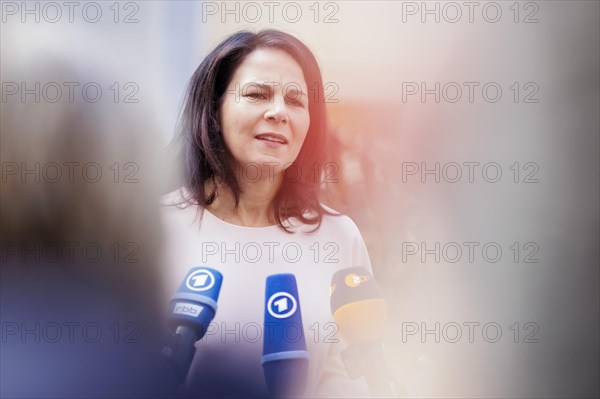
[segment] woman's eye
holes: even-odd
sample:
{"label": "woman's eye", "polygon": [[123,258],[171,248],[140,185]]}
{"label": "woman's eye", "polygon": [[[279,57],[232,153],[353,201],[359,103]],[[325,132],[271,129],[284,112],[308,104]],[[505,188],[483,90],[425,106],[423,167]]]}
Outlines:
{"label": "woman's eye", "polygon": [[302,101],[297,99],[298,98],[289,98],[285,100],[287,101],[287,102],[297,106],[304,106],[304,105]]}
{"label": "woman's eye", "polygon": [[259,92],[255,93],[249,93],[244,96],[254,99],[266,99],[266,95],[262,93],[258,93]]}

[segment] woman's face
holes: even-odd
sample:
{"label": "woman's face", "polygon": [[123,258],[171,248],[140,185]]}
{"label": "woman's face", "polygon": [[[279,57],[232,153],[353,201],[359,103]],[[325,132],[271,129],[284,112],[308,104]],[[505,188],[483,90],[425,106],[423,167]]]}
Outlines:
{"label": "woman's face", "polygon": [[[226,145],[235,160],[251,178],[255,178],[257,169],[261,171],[261,178],[268,178],[280,173],[296,159],[306,137],[310,123],[307,88],[302,69],[292,57],[282,50],[265,48],[256,50],[249,54],[235,72],[227,89],[220,110],[220,123]],[[254,164],[252,168],[247,167],[250,163]]]}

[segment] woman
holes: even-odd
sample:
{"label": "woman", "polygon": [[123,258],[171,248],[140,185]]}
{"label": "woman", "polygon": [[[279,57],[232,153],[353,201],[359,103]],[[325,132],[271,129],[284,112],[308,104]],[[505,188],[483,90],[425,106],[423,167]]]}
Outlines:
{"label": "woman", "polygon": [[266,276],[277,273],[293,273],[297,280],[304,328],[309,354],[309,376],[304,395],[331,397],[366,395],[366,387],[360,382],[349,381],[338,352],[345,347],[332,319],[329,303],[329,287],[332,274],[343,267],[362,266],[371,271],[370,261],[361,235],[351,219],[324,207],[319,201],[319,191],[324,163],[327,126],[321,74],[314,56],[306,46],[293,36],[276,30],[266,30],[258,33],[238,32],[224,40],[205,58],[191,79],[182,117],[181,134],[185,164],[185,183],[183,188],[165,197],[163,218],[167,237],[165,272],[168,292],[174,292],[192,266],[205,265],[218,269],[224,277],[215,318],[205,337],[197,343],[197,353],[188,377],[187,393],[194,394],[268,397],[261,364],[263,308]]}

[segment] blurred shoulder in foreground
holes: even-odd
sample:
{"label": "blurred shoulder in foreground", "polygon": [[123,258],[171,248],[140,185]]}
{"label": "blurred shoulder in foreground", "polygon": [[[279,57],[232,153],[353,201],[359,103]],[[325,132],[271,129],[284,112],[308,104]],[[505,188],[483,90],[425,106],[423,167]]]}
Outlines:
{"label": "blurred shoulder in foreground", "polygon": [[3,60],[3,95],[0,114],[2,174],[0,195],[1,225],[1,287],[2,349],[0,353],[1,397],[145,397],[162,394],[154,366],[162,329],[159,277],[157,273],[161,236],[157,202],[162,188],[155,130],[150,113],[139,104],[115,103],[107,92],[96,102],[69,97],[69,85],[92,82],[106,89],[110,84],[106,76],[51,57],[39,56],[33,59]]}

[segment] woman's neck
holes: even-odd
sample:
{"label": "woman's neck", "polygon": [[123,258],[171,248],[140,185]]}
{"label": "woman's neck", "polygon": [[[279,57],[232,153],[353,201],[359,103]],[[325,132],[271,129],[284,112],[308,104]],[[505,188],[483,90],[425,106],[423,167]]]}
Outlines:
{"label": "woman's neck", "polygon": [[[241,189],[238,206],[235,206],[235,197],[230,187],[217,181],[216,197],[212,204],[206,206],[211,213],[225,221],[234,224],[249,227],[261,227],[273,225],[276,223],[271,207],[273,201],[282,181],[281,175],[276,175],[269,178],[256,181],[249,181],[246,179],[238,177],[238,181]],[[213,191],[214,184],[211,178],[205,184],[205,192],[209,193]]]}

